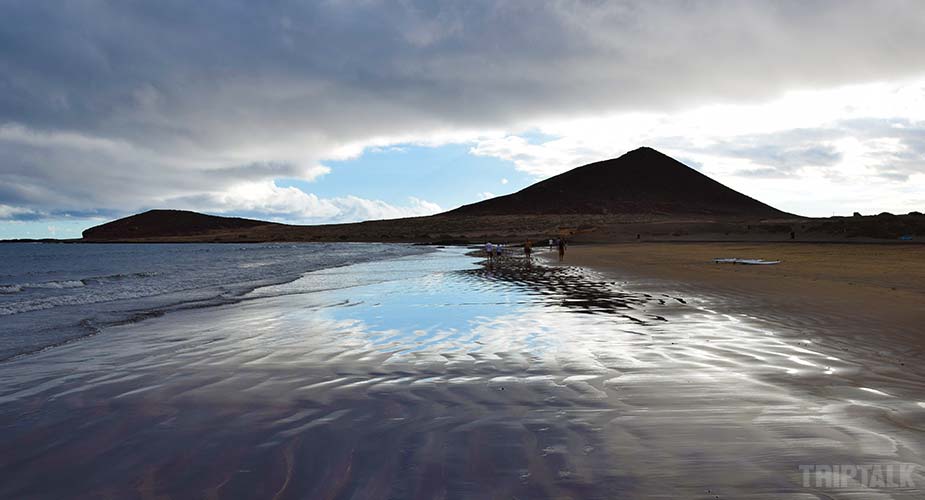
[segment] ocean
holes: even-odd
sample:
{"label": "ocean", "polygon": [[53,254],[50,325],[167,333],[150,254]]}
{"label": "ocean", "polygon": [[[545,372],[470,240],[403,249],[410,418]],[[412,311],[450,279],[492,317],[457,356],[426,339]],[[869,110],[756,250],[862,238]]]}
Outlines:
{"label": "ocean", "polygon": [[360,243],[248,244],[67,244],[12,243],[0,245],[0,360],[35,352],[95,334],[105,327],[142,320],[174,310],[231,303],[241,300],[242,295],[259,287],[292,281],[309,271],[432,251],[422,246]]}

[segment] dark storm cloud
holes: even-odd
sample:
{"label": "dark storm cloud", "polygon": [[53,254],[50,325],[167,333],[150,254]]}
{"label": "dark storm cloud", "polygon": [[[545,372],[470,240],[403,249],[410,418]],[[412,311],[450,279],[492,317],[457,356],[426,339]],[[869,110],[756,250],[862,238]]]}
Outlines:
{"label": "dark storm cloud", "polygon": [[[198,1],[0,0],[0,126],[0,204],[41,211],[58,210],[136,209],[170,199],[219,192],[236,183],[279,177],[311,177],[323,173],[317,163],[342,147],[390,137],[425,137],[435,131],[509,127],[534,119],[617,110],[670,110],[706,102],[759,100],[793,87],[808,88],[911,75],[925,67],[925,9],[920,2],[581,2],[284,1],[202,0]],[[782,151],[757,146],[741,150],[779,168],[833,160],[833,152],[821,147]]]}

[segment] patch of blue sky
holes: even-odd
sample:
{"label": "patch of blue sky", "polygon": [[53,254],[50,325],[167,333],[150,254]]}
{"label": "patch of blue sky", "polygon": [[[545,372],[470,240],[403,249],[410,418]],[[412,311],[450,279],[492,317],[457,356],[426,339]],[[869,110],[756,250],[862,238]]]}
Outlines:
{"label": "patch of blue sky", "polygon": [[501,159],[470,154],[471,144],[450,144],[433,147],[405,144],[399,144],[394,146],[368,149],[360,156],[349,160],[324,162],[331,172],[311,182],[295,179],[277,179],[276,184],[282,187],[292,186],[324,198],[352,195],[369,199],[377,199],[393,205],[407,205],[409,196],[436,203],[446,210],[481,200],[484,192],[501,195],[517,191],[535,182],[535,178],[514,168],[513,163]]}
{"label": "patch of blue sky", "polygon": [[548,134],[536,129],[531,129],[515,135],[524,139],[530,144],[538,145],[562,138],[556,135]]}
{"label": "patch of blue sky", "polygon": [[0,239],[37,239],[50,238],[65,239],[80,238],[83,230],[99,224],[104,221],[93,219],[51,219],[47,220],[8,220],[0,221]]}

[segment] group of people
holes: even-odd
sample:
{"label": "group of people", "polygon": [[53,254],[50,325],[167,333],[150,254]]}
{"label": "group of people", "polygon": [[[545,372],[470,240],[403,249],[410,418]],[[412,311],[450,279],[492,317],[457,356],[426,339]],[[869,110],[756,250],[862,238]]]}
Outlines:
{"label": "group of people", "polygon": [[[500,259],[504,256],[507,249],[506,245],[487,242],[485,245],[485,252],[488,257],[490,263]],[[560,238],[558,239],[548,239],[550,251],[558,247],[559,260],[563,261],[567,244],[565,239]],[[527,261],[531,261],[533,248],[533,241],[527,240],[523,245],[524,256]]]}
{"label": "group of people", "polygon": [[497,259],[499,260],[504,254],[506,248],[504,244],[494,244],[488,241],[485,245],[485,251],[491,263]]}

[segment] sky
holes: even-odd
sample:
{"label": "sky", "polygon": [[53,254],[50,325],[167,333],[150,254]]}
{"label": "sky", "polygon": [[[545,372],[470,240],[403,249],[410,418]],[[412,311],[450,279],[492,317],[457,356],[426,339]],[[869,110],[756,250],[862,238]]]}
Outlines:
{"label": "sky", "polygon": [[641,146],[653,147],[733,188],[786,211],[809,216],[925,211],[925,3],[918,1],[601,1],[597,0],[425,1],[336,0],[251,2],[247,0],[73,1],[0,0],[0,238],[76,237],[87,227],[152,208],[174,208],[306,224],[340,222],[431,214],[517,190],[580,165],[617,156]]}

